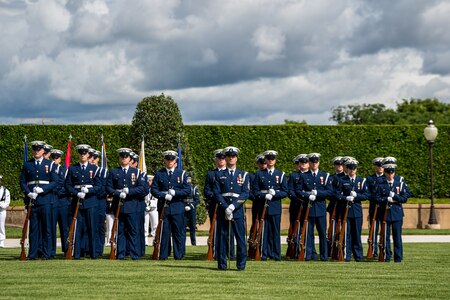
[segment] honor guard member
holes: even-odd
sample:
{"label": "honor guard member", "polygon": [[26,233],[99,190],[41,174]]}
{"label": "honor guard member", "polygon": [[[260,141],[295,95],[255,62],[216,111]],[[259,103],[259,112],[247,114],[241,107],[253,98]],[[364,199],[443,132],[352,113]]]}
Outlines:
{"label": "honor guard member", "polygon": [[[98,199],[97,214],[97,236],[95,248],[97,257],[101,257],[103,255],[105,243],[105,231],[106,211],[107,205],[106,196],[106,185],[108,174],[108,169],[100,167],[99,173],[98,172],[102,186],[99,193],[97,195]],[[93,149],[89,150],[90,159],[90,163],[98,167],[99,160],[101,155],[100,151]]]}
{"label": "honor guard member", "polygon": [[[151,194],[150,188],[147,196],[145,196],[145,205],[146,203],[144,227],[145,231],[145,245],[150,247],[150,243],[148,243],[148,237],[150,236],[154,238],[156,231],[158,223],[157,198],[153,197]],[[151,186],[153,181],[154,175],[147,175],[148,182],[148,186]],[[150,227],[150,232],[148,231]]]}
{"label": "honor guard member", "polygon": [[358,161],[352,159],[346,161],[345,165],[348,171],[348,175],[340,178],[340,182],[336,191],[336,196],[342,207],[348,206],[348,211],[346,223],[345,250],[345,261],[350,261],[353,253],[355,261],[360,262],[363,260],[363,249],[361,239],[363,216],[361,201],[364,201],[368,199],[368,193],[366,183],[366,179],[356,175],[358,163]]}
{"label": "honor guard member", "polygon": [[306,249],[306,255],[305,260],[309,260],[314,259],[312,250],[314,245],[314,227],[316,226],[319,237],[320,257],[321,261],[328,261],[328,254],[326,229],[326,201],[330,196],[332,192],[331,183],[329,179],[329,174],[323,171],[319,170],[320,160],[320,153],[310,153],[308,155],[310,170],[307,172],[302,174],[302,185],[297,187],[297,195],[307,203],[310,207],[307,226]]}
{"label": "honor guard member", "polygon": [[282,205],[281,204],[282,199],[288,196],[288,188],[285,173],[275,168],[276,160],[278,154],[277,151],[272,150],[268,150],[263,153],[266,161],[267,168],[256,173],[254,182],[253,191],[254,196],[257,201],[266,205],[266,216],[263,216],[265,220],[262,241],[262,253],[261,260],[273,259],[278,261],[281,260],[281,251],[280,232]]}
{"label": "honor guard member", "polygon": [[186,230],[189,230],[191,245],[196,246],[196,208],[200,200],[200,194],[199,196],[198,186],[193,186],[191,181],[191,177],[188,177],[188,181],[191,185],[191,192],[185,201],[185,218]]}
{"label": "honor guard member", "polygon": [[264,202],[256,200],[253,194],[253,186],[256,175],[257,172],[266,169],[267,165],[266,160],[263,154],[260,154],[255,157],[257,171],[255,173],[247,175],[249,176],[250,189],[249,190],[249,198],[252,202],[252,223],[250,232],[254,232],[253,231],[254,226],[258,226],[256,224],[256,220],[260,218],[263,209],[264,203]]}
{"label": "honor guard member", "polygon": [[223,270],[227,269],[227,246],[230,242],[230,231],[232,230],[236,239],[237,247],[237,258],[236,262],[238,270],[244,270],[246,265],[247,256],[246,249],[246,230],[244,204],[248,198],[249,192],[249,180],[248,173],[236,168],[238,157],[239,149],[231,146],[224,148],[223,152],[226,157],[227,169],[216,173],[214,192],[215,198],[218,205],[217,212],[217,231],[218,233],[216,258],[218,262],[218,269]]}
{"label": "honor guard member", "polygon": [[402,203],[406,203],[408,198],[411,196],[410,191],[406,183],[402,177],[395,175],[397,164],[385,164],[383,165],[385,177],[381,177],[377,185],[376,199],[380,205],[377,213],[382,221],[386,212],[386,225],[385,240],[383,243],[385,246],[385,261],[389,262],[392,256],[390,241],[391,229],[394,245],[394,262],[401,262],[403,258],[402,233],[402,229],[404,213],[403,210]]}
{"label": "honor guard member", "polygon": [[89,254],[92,259],[96,259],[95,245],[97,230],[98,200],[97,196],[100,192],[102,188],[102,184],[99,174],[100,168],[94,165],[89,163],[89,152],[90,146],[86,144],[81,144],[76,147],[78,152],[79,162],[69,167],[65,182],[65,187],[72,199],[72,205],[76,205],[79,201],[79,209],[76,221],[76,227],[74,251],[73,257],[78,260],[82,255],[82,250],[85,245],[85,237],[82,236],[84,231],[87,236],[89,248]]}
{"label": "honor guard member", "polygon": [[51,160],[50,155],[51,157],[51,151],[53,148],[54,147],[48,144],[44,144],[44,155],[43,155],[45,159]]}
{"label": "honor guard member", "polygon": [[39,239],[41,238],[42,244],[41,254],[43,259],[49,259],[51,254],[52,246],[52,237],[51,233],[52,219],[52,203],[54,196],[54,190],[58,185],[58,173],[52,172],[53,168],[53,163],[43,157],[45,143],[41,141],[31,141],[33,158],[25,162],[20,177],[20,185],[25,197],[25,206],[31,201],[33,207],[30,214],[29,227],[29,248],[28,259],[31,260],[38,258]]}
{"label": "honor guard member", "polygon": [[[140,175],[144,178],[143,182],[145,190],[145,195],[139,198],[137,215],[136,217],[138,221],[138,239],[139,243],[138,244],[141,255],[142,256],[146,255],[145,254],[146,240],[145,225],[146,207],[145,198],[148,194],[150,190],[150,186],[147,179],[147,173],[139,169]],[[139,155],[133,152],[132,161],[130,165],[136,168],[140,167],[139,166]]]}
{"label": "honor guard member", "polygon": [[[369,208],[368,223],[370,227],[372,224],[374,213],[378,208],[378,204],[376,200],[376,192],[377,182],[379,181],[380,177],[384,176],[384,170],[382,166],[384,158],[380,157],[372,159],[372,163],[376,172],[366,178],[366,185],[367,185],[369,201],[370,201]],[[375,219],[374,229],[373,234],[372,240],[373,246],[372,257],[378,257],[378,243],[377,243],[379,227],[379,219]]]}
{"label": "honor guard member", "polygon": [[5,226],[6,214],[6,210],[10,203],[10,193],[8,189],[4,186],[3,185],[3,177],[4,176],[0,175],[0,248],[4,248],[5,247],[4,242],[6,238]]}
{"label": "honor guard member", "polygon": [[70,203],[67,197],[67,192],[64,186],[64,182],[66,173],[66,168],[60,165],[61,163],[61,156],[63,155],[63,151],[56,149],[52,149],[50,152],[50,159],[54,162],[55,170],[58,175],[58,186],[54,190],[54,199],[52,207],[52,223],[51,227],[52,231],[52,248],[51,257],[55,257],[56,253],[57,243],[57,232],[56,230],[58,225],[60,235],[62,251],[65,253],[67,249],[67,241],[69,230],[69,207]]}
{"label": "honor guard member", "polygon": [[184,220],[184,214],[185,200],[191,192],[191,189],[187,174],[184,170],[178,169],[176,167],[178,155],[176,151],[168,150],[163,153],[165,167],[156,172],[151,188],[152,195],[158,199],[158,210],[159,214],[165,205],[165,212],[163,222],[163,227],[160,248],[160,260],[165,260],[169,257],[171,250],[170,239],[170,235],[172,235],[173,243],[174,257],[176,260],[183,259],[185,251],[185,240],[186,234]]}
{"label": "honor guard member", "polygon": [[117,259],[124,259],[128,250],[131,257],[134,260],[139,259],[141,255],[140,250],[138,232],[138,220],[136,219],[138,208],[139,199],[147,194],[145,178],[140,175],[139,170],[130,166],[130,157],[131,149],[127,148],[119,148],[117,152],[119,156],[119,166],[110,171],[107,179],[106,188],[106,192],[113,196],[116,209],[118,204],[120,208],[117,233]]}

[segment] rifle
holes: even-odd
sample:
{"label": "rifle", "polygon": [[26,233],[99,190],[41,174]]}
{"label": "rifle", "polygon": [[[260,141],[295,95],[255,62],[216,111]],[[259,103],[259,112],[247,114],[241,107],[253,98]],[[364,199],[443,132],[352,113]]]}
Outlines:
{"label": "rifle", "polygon": [[168,202],[166,201],[161,211],[161,213],[159,217],[159,221],[157,227],[154,239],[154,248],[152,256],[152,260],[159,260],[160,250],[161,241],[162,235],[163,225],[163,221],[165,213],[165,209],[168,204]]}
{"label": "rifle", "polygon": [[32,199],[29,199],[29,203],[27,207],[27,212],[24,224],[22,230],[22,234],[20,242],[21,246],[21,250],[20,261],[24,261],[26,260],[25,241],[27,237],[27,234],[29,221],[32,205],[33,207]]}
{"label": "rifle", "polygon": [[308,221],[308,220],[310,209],[312,206],[311,200],[310,202],[308,199],[307,206],[307,207],[303,221],[302,232],[300,239],[299,248],[300,246],[300,251],[298,259],[298,261],[305,261],[306,249],[305,250],[306,247],[305,242],[307,233]]}
{"label": "rifle", "polygon": [[120,211],[120,207],[122,206],[122,202],[120,198],[119,199],[118,204],[115,213],[115,217],[113,223],[110,240],[110,252],[109,259],[111,260],[115,260],[116,258],[116,232],[118,229],[118,222]]}
{"label": "rifle", "polygon": [[338,260],[342,262],[343,260],[344,262],[344,255],[343,242],[344,236],[346,233],[346,225],[349,207],[350,207],[350,201],[347,201],[347,205],[346,206],[344,215],[342,221],[342,225],[340,229],[339,239],[338,250]]}
{"label": "rifle", "polygon": [[66,250],[65,257],[66,259],[70,260],[72,259],[72,255],[74,243],[74,238],[76,225],[78,212],[79,211],[80,201],[81,203],[80,198],[78,198],[73,217],[71,224],[67,241],[68,243],[67,252]]}
{"label": "rifle", "polygon": [[253,223],[251,228],[251,232],[249,240],[249,244],[248,257],[254,259],[255,257],[256,238],[257,234],[258,227],[259,213],[257,213],[256,217]]}
{"label": "rifle", "polygon": [[390,207],[387,202],[386,204],[380,231],[379,244],[378,243],[379,249],[379,254],[378,261],[380,262],[384,262],[385,260],[385,256],[386,246],[385,242],[386,236],[386,222],[388,211]]}
{"label": "rifle", "polygon": [[368,247],[367,258],[373,258],[373,254],[374,250],[373,245],[373,237],[376,224],[376,219],[378,207],[379,206],[375,204],[375,207],[371,221],[369,232],[368,241]]}
{"label": "rifle", "polygon": [[215,246],[214,239],[215,228],[217,209],[218,205],[216,203],[211,225],[209,232],[208,241],[208,245],[207,260],[211,261],[212,260],[214,259],[213,251]]}
{"label": "rifle", "polygon": [[257,235],[255,239],[255,261],[259,261],[261,260],[262,244],[261,242],[263,233],[264,225],[264,220],[266,212],[266,209],[268,205],[268,201],[266,199],[263,209],[260,220],[259,219],[258,225],[259,227],[258,228]]}
{"label": "rifle", "polygon": [[328,253],[329,257],[332,257],[334,241],[336,226],[335,227],[336,223],[335,221],[337,206],[337,201],[336,201],[332,212],[330,215],[327,238],[328,240]]}
{"label": "rifle", "polygon": [[296,254],[297,245],[298,231],[299,233],[301,215],[303,208],[303,202],[301,202],[300,205],[297,215],[295,223],[293,227],[290,240],[288,240],[288,246],[286,254],[287,257],[291,258],[295,258]]}
{"label": "rifle", "polygon": [[332,246],[332,253],[331,257],[336,260],[338,259],[339,249],[339,239],[341,228],[342,221],[340,215],[336,216],[337,221],[334,232],[334,239],[333,237],[334,242]]}

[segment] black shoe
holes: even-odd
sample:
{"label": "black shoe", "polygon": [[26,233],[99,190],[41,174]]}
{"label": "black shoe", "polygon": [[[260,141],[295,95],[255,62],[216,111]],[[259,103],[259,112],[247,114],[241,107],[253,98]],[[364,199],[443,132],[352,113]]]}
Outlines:
{"label": "black shoe", "polygon": [[238,268],[237,271],[244,271],[246,269],[242,268]]}

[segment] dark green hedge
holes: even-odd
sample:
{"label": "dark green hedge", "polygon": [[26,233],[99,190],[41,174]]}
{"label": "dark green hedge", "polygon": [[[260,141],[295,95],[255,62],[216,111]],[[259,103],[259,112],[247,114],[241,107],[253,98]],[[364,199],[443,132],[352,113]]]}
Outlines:
{"label": "dark green hedge", "polygon": [[[255,169],[254,156],[270,148],[279,152],[278,167],[288,173],[293,169],[292,158],[301,153],[318,152],[322,154],[321,170],[332,171],[331,158],[338,155],[352,155],[360,161],[359,174],[364,176],[373,173],[371,161],[376,156],[395,156],[398,160],[398,174],[404,176],[415,197],[429,197],[430,191],[429,157],[428,145],[423,136],[424,125],[396,126],[315,126],[293,125],[259,126],[202,126],[185,126],[188,143],[182,149],[189,151],[192,156],[196,176],[201,183],[207,171],[214,166],[212,155],[214,149],[232,145],[240,148],[239,167],[251,172]],[[73,145],[87,143],[96,148],[100,149],[101,135],[105,136],[109,167],[117,165],[117,158],[114,150],[120,147],[127,147],[129,125],[0,125],[0,174],[4,174],[4,185],[10,189],[14,199],[22,197],[18,183],[18,179],[22,164],[23,136],[27,135],[29,140],[43,140],[66,152],[68,136],[73,135]],[[434,147],[434,173],[436,197],[450,197],[450,168],[447,160],[450,156],[450,125],[439,125],[439,134]],[[72,148],[72,161],[76,160],[76,151]],[[155,171],[149,169],[149,174]]]}

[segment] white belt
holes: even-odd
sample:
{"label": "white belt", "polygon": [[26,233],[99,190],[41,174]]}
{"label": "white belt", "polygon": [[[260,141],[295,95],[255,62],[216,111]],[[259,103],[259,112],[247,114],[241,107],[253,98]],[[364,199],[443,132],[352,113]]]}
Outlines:
{"label": "white belt", "polygon": [[[262,190],[259,192],[263,193],[267,193],[265,194],[270,193],[270,190]],[[277,191],[279,190],[274,190]]]}
{"label": "white belt", "polygon": [[48,181],[42,181],[36,180],[38,181],[31,181],[27,183],[30,184],[36,184],[34,185],[43,184],[50,184],[50,182]]}
{"label": "white belt", "polygon": [[241,195],[234,193],[222,193],[221,195],[225,197],[232,197],[237,198]]}
{"label": "white belt", "polygon": [[84,187],[89,188],[93,188],[93,185],[75,185],[74,188],[80,188]]}

